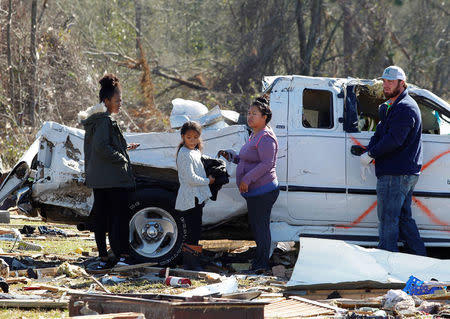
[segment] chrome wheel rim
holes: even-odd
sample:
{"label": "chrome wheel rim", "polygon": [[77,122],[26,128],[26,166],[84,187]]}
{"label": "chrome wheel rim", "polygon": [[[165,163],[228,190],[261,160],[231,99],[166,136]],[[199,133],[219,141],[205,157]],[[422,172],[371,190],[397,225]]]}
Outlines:
{"label": "chrome wheel rim", "polygon": [[178,228],[175,220],[169,212],[157,207],[148,207],[137,212],[130,221],[130,235],[129,239],[131,248],[139,255],[149,258],[157,258],[165,255],[174,247],[178,236]]}

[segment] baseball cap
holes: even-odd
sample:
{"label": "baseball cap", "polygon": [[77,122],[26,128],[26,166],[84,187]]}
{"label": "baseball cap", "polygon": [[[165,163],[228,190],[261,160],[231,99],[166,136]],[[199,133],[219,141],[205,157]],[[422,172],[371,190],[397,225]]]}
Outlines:
{"label": "baseball cap", "polygon": [[402,80],[406,81],[406,76],[404,70],[397,66],[390,66],[385,69],[381,78],[383,79],[392,80]]}

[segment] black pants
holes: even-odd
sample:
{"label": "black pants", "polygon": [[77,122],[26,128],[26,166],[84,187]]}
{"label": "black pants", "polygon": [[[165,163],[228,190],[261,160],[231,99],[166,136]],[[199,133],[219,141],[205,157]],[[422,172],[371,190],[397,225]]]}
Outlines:
{"label": "black pants", "polygon": [[129,222],[130,218],[128,197],[129,193],[128,189],[124,188],[108,188],[106,189],[93,189],[94,195],[94,205],[93,209],[94,215],[94,233],[97,246],[100,257],[107,257],[106,238],[107,231],[111,248],[116,257],[129,254]]}
{"label": "black pants", "polygon": [[184,243],[191,245],[197,245],[201,237],[202,216],[203,212],[204,203],[199,204],[197,198],[195,198],[195,207],[185,211],[178,211],[180,217],[184,219],[186,224],[186,230],[185,235],[186,237]]}
{"label": "black pants", "polygon": [[245,198],[247,202],[248,216],[251,230],[257,246],[256,249],[256,256],[252,264],[253,269],[269,269],[269,257],[271,244],[270,223],[270,216],[272,208],[279,195],[279,188],[270,192],[257,196]]}

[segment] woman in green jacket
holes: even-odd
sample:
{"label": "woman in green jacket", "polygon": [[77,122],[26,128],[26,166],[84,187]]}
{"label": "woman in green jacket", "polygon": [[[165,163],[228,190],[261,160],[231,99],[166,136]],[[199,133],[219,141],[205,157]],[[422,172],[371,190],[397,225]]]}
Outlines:
{"label": "woman in green jacket", "polygon": [[[120,258],[129,256],[129,211],[128,194],[130,189],[134,189],[135,183],[127,150],[136,148],[137,144],[127,144],[116,121],[110,115],[118,113],[121,107],[121,87],[118,78],[112,74],[107,74],[99,81],[101,86],[99,97],[101,102],[78,114],[79,120],[83,125],[85,130],[84,148],[85,160],[86,185],[94,190],[94,205],[92,210],[94,214],[94,232],[100,259],[99,268],[112,267]],[[107,231],[111,248],[115,256],[113,260],[108,259],[106,244],[106,233]]]}

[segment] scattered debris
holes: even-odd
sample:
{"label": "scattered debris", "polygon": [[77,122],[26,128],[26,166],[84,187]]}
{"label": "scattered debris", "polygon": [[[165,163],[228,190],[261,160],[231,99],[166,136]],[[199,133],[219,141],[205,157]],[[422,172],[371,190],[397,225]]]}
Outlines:
{"label": "scattered debris", "polygon": [[164,282],[167,286],[178,287],[184,287],[182,288],[190,287],[192,283],[191,283],[190,279],[181,277],[177,277],[169,276],[167,277],[166,277]]}
{"label": "scattered debris", "polygon": [[85,270],[78,266],[72,265],[67,262],[65,262],[58,267],[56,274],[61,275],[59,274],[64,274],[72,278],[75,278],[80,276],[84,276],[88,277],[88,275]]}
{"label": "scattered debris", "polygon": [[40,251],[42,251],[43,247],[40,245],[28,242],[22,241],[20,241],[17,248],[20,250]]}
{"label": "scattered debris", "polygon": [[234,293],[238,291],[238,284],[237,280],[235,276],[231,276],[219,283],[200,287],[193,290],[188,290],[178,295],[186,297],[199,296],[210,296],[216,294],[227,294]]}
{"label": "scattered debris", "polygon": [[171,295],[151,294],[134,294],[108,295],[76,293],[70,294],[69,315],[74,316],[80,315],[80,309],[88,305],[89,309],[98,313],[112,313],[132,311],[138,311],[143,313],[146,318],[170,318],[174,319],[191,318],[202,318],[206,319],[219,318],[231,318],[235,319],[254,318],[264,318],[264,307],[266,303],[262,302],[248,301],[196,296],[197,297],[187,297]]}
{"label": "scattered debris", "polygon": [[[50,231],[60,228],[20,225],[22,234],[26,239],[6,244],[14,246],[9,253],[0,253],[0,288],[0,307],[43,308],[64,309],[69,307],[70,316],[84,315],[84,318],[133,318],[158,317],[185,318],[189,316],[207,318],[225,317],[234,318],[292,318],[313,317],[356,318],[379,318],[417,316],[433,316],[450,317],[450,306],[445,304],[450,297],[449,282],[422,281],[418,278],[449,278],[444,274],[438,277],[435,272],[426,277],[419,272],[413,274],[407,284],[397,278],[396,282],[362,281],[333,282],[325,280],[341,269],[342,278],[348,278],[349,273],[369,260],[377,260],[371,267],[378,267],[386,252],[377,253],[376,257],[365,255],[368,251],[357,246],[347,246],[350,250],[343,259],[355,261],[345,269],[337,267],[341,261],[329,256],[327,248],[321,252],[315,247],[308,248],[307,241],[302,241],[298,259],[298,246],[294,243],[279,243],[271,256],[271,271],[258,275],[244,273],[251,267],[249,261],[254,257],[254,244],[242,241],[241,247],[233,242],[216,240],[206,244],[211,250],[205,249],[208,271],[190,271],[178,268],[158,267],[153,263],[117,266],[111,269],[87,273],[88,267],[97,258],[86,258],[92,248],[76,243],[65,255],[53,256],[43,251],[36,253],[31,251],[13,252],[21,241],[29,244],[31,240],[66,240],[78,235],[75,231],[63,229],[67,236]],[[416,256],[390,255],[392,280],[398,265],[403,265],[402,257],[409,262],[414,262]],[[82,234],[81,241],[88,240],[95,246],[94,236]],[[302,285],[289,285],[287,279],[294,274],[289,282],[302,280]],[[439,265],[436,260],[425,258],[430,265]],[[313,263],[308,255],[316,248]],[[303,269],[315,270],[313,276],[308,272]],[[16,232],[8,231],[13,236],[18,237]],[[420,270],[420,262],[414,268]],[[328,263],[333,258],[333,267]],[[411,274],[404,273],[402,279]],[[324,280],[318,284],[317,278]],[[322,259],[328,261],[321,265]],[[435,269],[442,270],[441,266]]]}
{"label": "scattered debris", "polygon": [[0,258],[0,277],[7,278],[9,277],[10,269],[8,263],[5,262],[5,260]]}
{"label": "scattered debris", "polygon": [[285,266],[281,265],[277,265],[277,266],[272,267],[272,272],[273,276],[277,277],[281,277],[282,278],[286,277],[286,270]]}
{"label": "scattered debris", "polygon": [[22,239],[22,237],[19,231],[15,228],[0,228],[0,240],[11,241],[21,241]]}
{"label": "scattered debris", "polygon": [[347,310],[303,298],[297,297],[283,298],[285,297],[276,299],[264,307],[265,309],[264,318],[300,318],[321,316],[334,317],[345,314]]}

